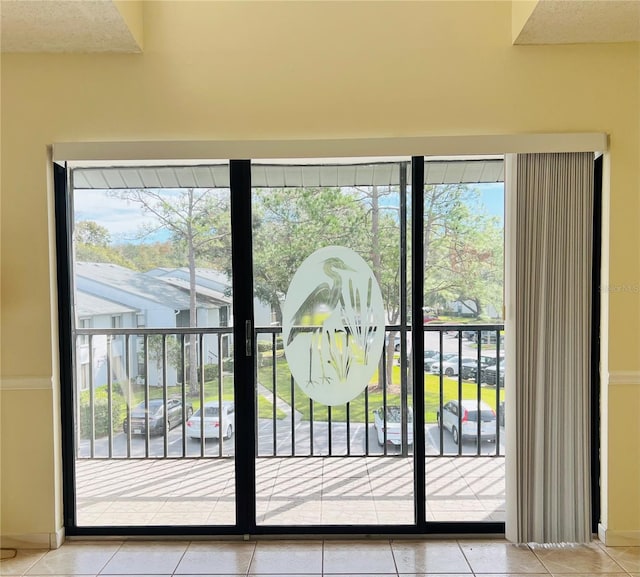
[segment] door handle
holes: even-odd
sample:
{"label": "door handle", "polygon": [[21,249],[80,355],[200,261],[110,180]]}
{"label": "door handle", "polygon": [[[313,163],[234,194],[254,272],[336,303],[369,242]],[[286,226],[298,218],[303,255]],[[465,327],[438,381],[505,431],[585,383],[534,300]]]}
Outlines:
{"label": "door handle", "polygon": [[245,353],[247,357],[252,356],[252,324],[251,320],[245,320],[245,329],[246,333],[245,342],[245,349],[246,347]]}

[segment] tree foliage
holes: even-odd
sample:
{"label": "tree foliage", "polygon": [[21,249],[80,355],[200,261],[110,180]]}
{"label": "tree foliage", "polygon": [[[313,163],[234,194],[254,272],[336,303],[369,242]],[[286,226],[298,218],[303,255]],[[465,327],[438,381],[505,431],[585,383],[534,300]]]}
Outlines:
{"label": "tree foliage", "polygon": [[73,238],[75,242],[87,245],[106,248],[111,243],[111,238],[108,229],[94,221],[83,220],[76,223],[74,227]]}
{"label": "tree foliage", "polygon": [[321,247],[333,245],[345,246],[362,254],[365,237],[366,213],[355,192],[332,188],[294,188],[259,190],[255,191],[253,211],[254,224],[253,237],[253,260],[255,293],[260,300],[271,305],[276,312],[277,318],[281,321],[281,305],[293,276],[305,258]]}
{"label": "tree foliage", "polygon": [[452,301],[473,301],[476,309],[468,311],[471,316],[484,316],[487,305],[492,305],[497,311],[501,310],[502,299],[503,244],[501,226],[498,219],[487,215],[478,202],[478,192],[465,184],[425,186],[424,203],[424,305],[442,310]]}

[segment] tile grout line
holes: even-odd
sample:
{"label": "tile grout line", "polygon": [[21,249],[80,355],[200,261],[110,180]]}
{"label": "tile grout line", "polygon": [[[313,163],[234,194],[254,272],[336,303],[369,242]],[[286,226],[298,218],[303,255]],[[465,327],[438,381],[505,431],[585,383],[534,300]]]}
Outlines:
{"label": "tile grout line", "polygon": [[113,558],[121,549],[126,541],[127,540],[122,540],[124,541],[121,541],[119,546],[109,558],[98,572],[97,575],[98,576],[102,573],[108,564]]}
{"label": "tile grout line", "polygon": [[469,568],[470,572],[474,575],[476,574],[472,566],[463,549],[459,539],[456,539],[456,544],[457,544],[462,555]]}
{"label": "tile grout line", "polygon": [[534,548],[528,543],[527,542],[527,547],[529,551],[533,554],[535,558],[542,566],[546,571],[548,574],[552,574],[550,570],[544,562],[543,559],[538,556]]}
{"label": "tile grout line", "polygon": [[194,541],[188,541],[184,551],[175,566],[171,573],[172,576],[175,576],[180,564],[184,558],[189,548],[193,542]]}

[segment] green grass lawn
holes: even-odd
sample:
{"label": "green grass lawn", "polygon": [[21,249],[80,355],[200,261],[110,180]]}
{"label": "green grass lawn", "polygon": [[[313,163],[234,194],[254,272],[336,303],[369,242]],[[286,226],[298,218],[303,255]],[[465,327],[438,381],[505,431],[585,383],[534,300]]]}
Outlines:
{"label": "green grass lawn", "polygon": [[[425,422],[430,423],[436,422],[436,414],[438,410],[440,401],[440,380],[438,375],[425,374]],[[291,378],[286,360],[280,359],[276,367],[276,395],[291,405]],[[363,393],[349,404],[349,417],[352,422],[364,422],[365,404],[365,394]],[[371,412],[384,404],[384,393],[375,387],[378,379],[375,373],[369,386],[368,405]],[[294,391],[296,409],[303,414],[303,418],[309,420],[311,412],[309,399],[296,384]],[[481,386],[481,399],[494,409],[496,408],[498,396],[500,401],[504,400],[504,388],[497,392],[495,387],[489,387]],[[457,378],[445,378],[443,380],[443,402],[458,398],[458,383]],[[273,392],[274,385],[271,366],[258,369],[258,378],[260,383]],[[462,382],[462,399],[477,399],[477,384],[473,382]],[[347,411],[346,404],[331,408],[331,416],[333,421],[346,421]],[[386,397],[387,405],[400,404],[399,386],[392,386]],[[327,420],[329,410],[324,406],[317,407],[314,405],[313,416],[314,420]],[[400,384],[400,366],[393,366],[393,383]]]}
{"label": "green grass lawn", "polygon": [[[273,418],[273,404],[270,400],[262,396],[258,396],[258,414],[259,418]],[[217,381],[206,381],[204,389],[204,402],[217,401],[219,392]],[[222,393],[222,400],[234,400],[233,385],[233,379],[232,375],[225,375],[223,378]],[[145,394],[143,387],[132,386],[132,398],[131,408],[144,400]],[[192,395],[187,389],[186,396],[187,403],[191,403],[194,412],[200,408],[201,399],[200,394]],[[181,398],[182,394],[182,386],[167,387],[167,398]],[[163,399],[163,392],[162,388],[156,387],[149,387],[149,399]],[[287,415],[281,410],[276,407],[276,419],[284,419]]]}
{"label": "green grass lawn", "polygon": [[[369,385],[368,407],[365,406],[365,396],[364,392],[347,405],[331,407],[331,418],[335,421],[346,421],[348,410],[351,422],[364,422],[366,409],[370,413],[376,409],[384,404],[385,396],[377,386],[378,377],[376,371]],[[425,423],[435,423],[440,401],[440,380],[438,375],[425,374]],[[292,403],[292,393],[291,378],[286,360],[282,358],[277,360],[275,389],[277,396],[288,404]],[[399,405],[401,401],[399,389],[401,367],[393,365],[393,385],[387,389],[386,405]],[[295,409],[300,412],[305,420],[309,420],[312,408],[308,397],[296,384],[293,389],[295,400]],[[482,400],[495,409],[498,401],[504,400],[504,389],[497,391],[495,387],[482,386],[480,390]],[[273,404],[271,398],[259,395],[257,400],[258,418],[273,419]],[[445,378],[443,380],[443,402],[458,398],[458,378]],[[258,381],[270,391],[274,390],[272,367],[268,365],[258,368]],[[219,392],[217,380],[205,382],[204,402],[217,401]],[[222,393],[222,400],[233,400],[233,376],[228,374],[223,376]],[[114,405],[114,427],[126,416],[126,390],[121,402]],[[476,399],[478,389],[475,382],[462,382],[462,399]],[[319,421],[327,421],[329,412],[328,406],[313,404],[313,419]],[[145,394],[144,387],[132,386],[132,407],[143,401]],[[196,412],[200,407],[201,399],[200,394],[192,395],[187,391],[186,398]],[[176,386],[167,388],[167,398],[182,397],[182,386]],[[149,399],[163,398],[163,388],[149,387]],[[276,419],[283,419],[288,415],[276,407]],[[118,396],[118,387],[114,384],[114,398]],[[85,397],[80,403],[84,404],[88,402],[88,395]],[[106,403],[106,395],[104,395],[102,402]]]}

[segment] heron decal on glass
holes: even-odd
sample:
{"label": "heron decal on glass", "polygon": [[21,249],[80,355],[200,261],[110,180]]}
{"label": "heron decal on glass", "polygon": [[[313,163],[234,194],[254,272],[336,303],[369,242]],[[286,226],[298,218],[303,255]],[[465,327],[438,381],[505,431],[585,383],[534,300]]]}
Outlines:
{"label": "heron decal on glass", "polygon": [[384,310],[380,290],[371,269],[357,253],[344,247],[326,247],[315,252],[304,261],[292,279],[283,310],[283,331],[286,357],[295,380],[311,398],[329,405],[341,404],[354,398],[366,387],[376,368],[384,340]]}

